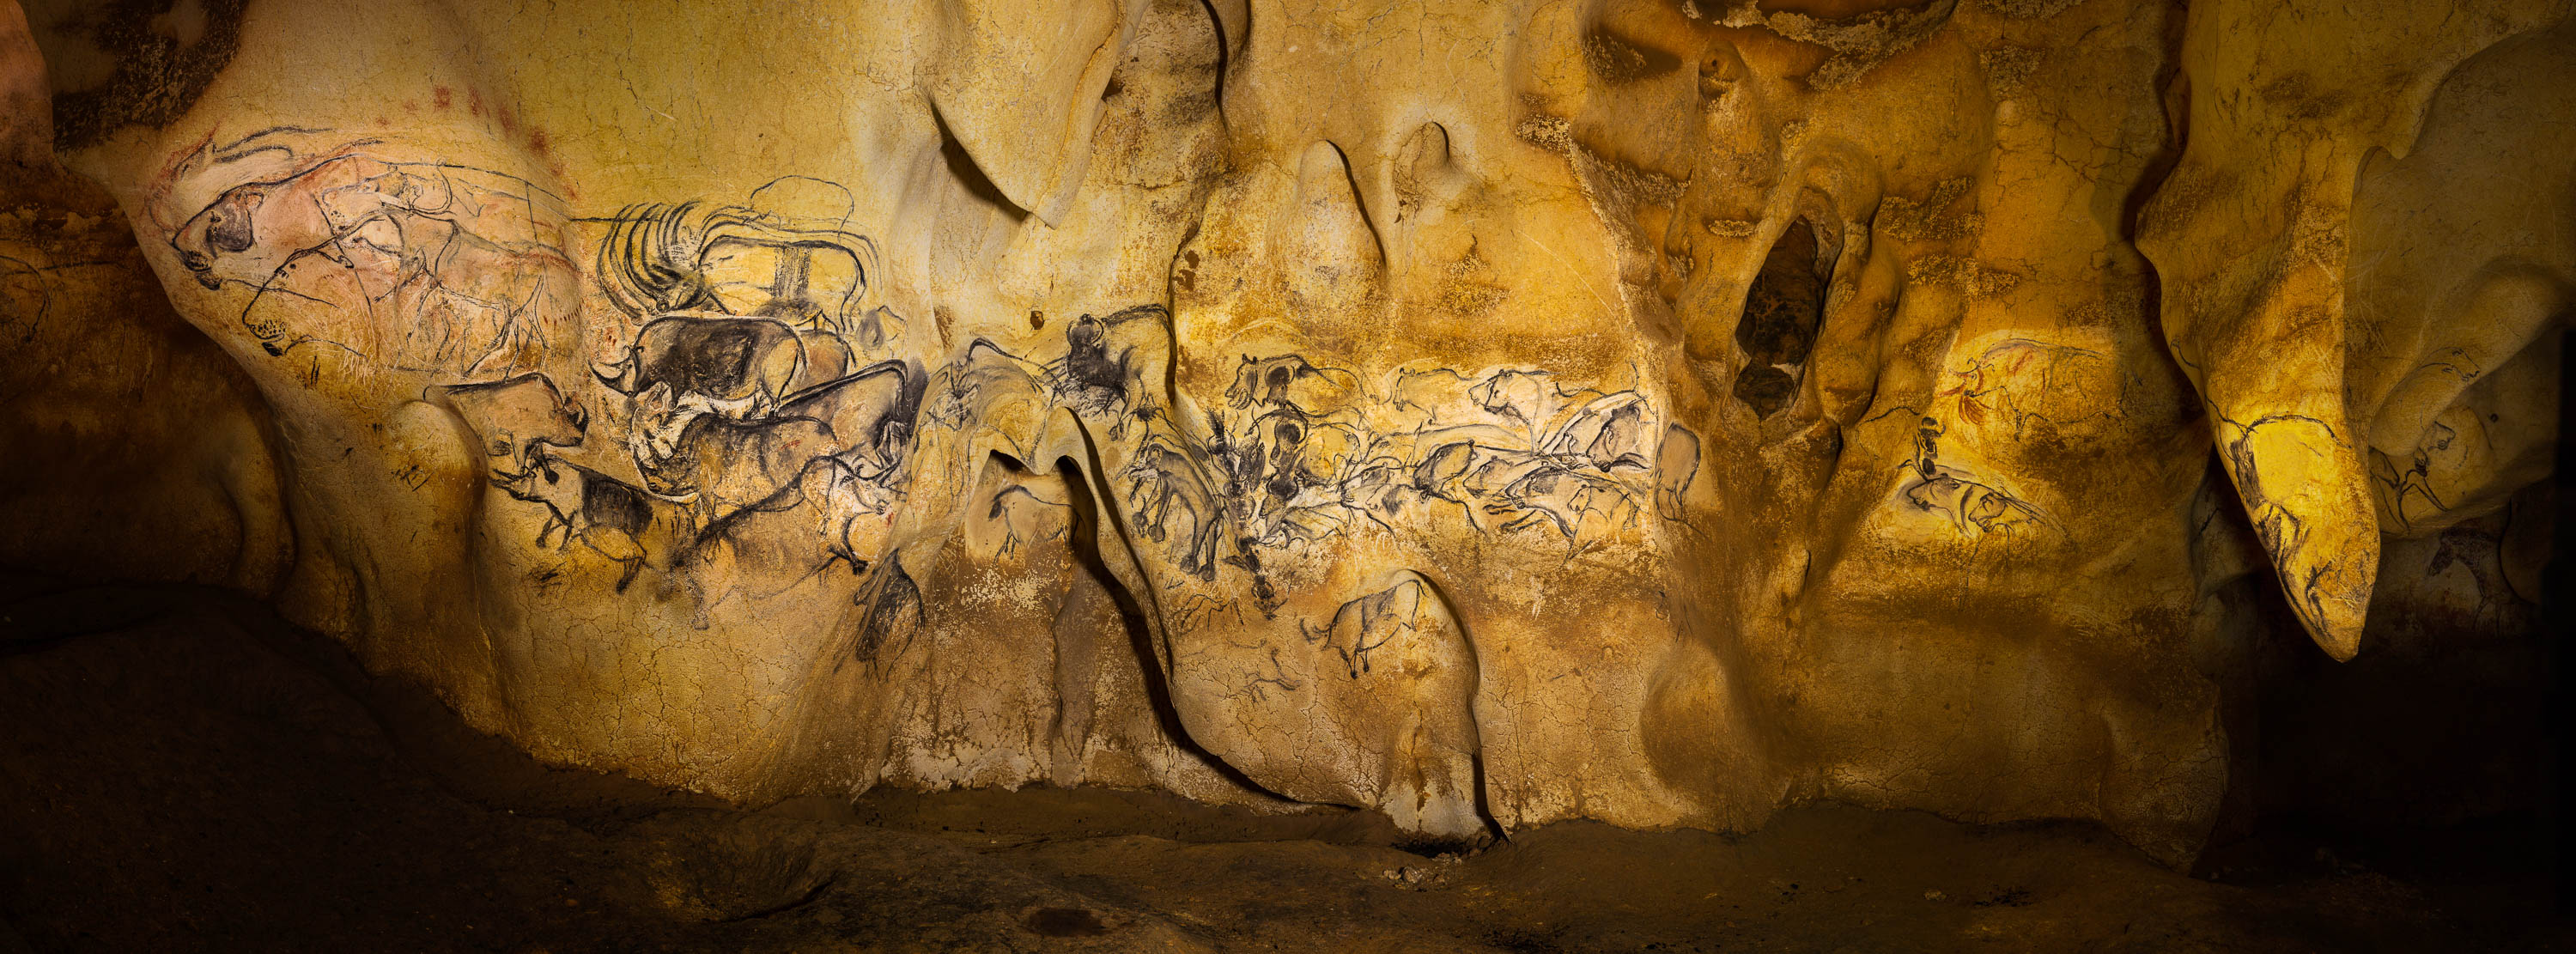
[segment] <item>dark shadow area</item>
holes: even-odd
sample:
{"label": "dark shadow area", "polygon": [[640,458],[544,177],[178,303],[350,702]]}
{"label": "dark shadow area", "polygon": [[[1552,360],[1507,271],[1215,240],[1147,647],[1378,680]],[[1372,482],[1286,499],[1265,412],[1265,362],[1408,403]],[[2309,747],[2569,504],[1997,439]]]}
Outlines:
{"label": "dark shadow area", "polygon": [[973,196],[1003,211],[1015,223],[1026,219],[1030,213],[1009,200],[981,169],[960,141],[951,133],[944,118],[934,110],[932,115],[941,138],[941,155],[947,169]]}
{"label": "dark shadow area", "polygon": [[1731,392],[1760,418],[1767,418],[1795,402],[1807,358],[1814,345],[1830,280],[1830,259],[1819,251],[1814,230],[1803,217],[1793,222],[1774,243],[1752,285],[1734,339],[1748,357]]}
{"label": "dark shadow area", "polygon": [[1966,826],[1919,814],[1818,806],[1789,810],[1753,835],[1629,831],[1591,823],[1547,825],[1481,851],[1424,857],[1397,848],[1402,835],[1376,814],[1331,808],[1271,815],[1146,792],[1041,788],[803,798],[754,811],[616,776],[542,766],[502,740],[473,731],[417,684],[364,674],[333,641],[282,623],[263,604],[217,590],[178,586],[65,588],[17,577],[0,593],[0,921],[0,950],[1055,950],[1718,951],[1749,950],[2465,951],[2565,949],[2572,936],[2549,912],[2554,881],[2527,820],[2491,819],[2426,831],[2275,825],[2212,856],[2207,880],[2173,873],[2088,823]]}
{"label": "dark shadow area", "polygon": [[[1158,725],[1175,746],[1242,789],[1285,800],[1207,750],[1194,739],[1183,724],[1169,689],[1166,667],[1171,663],[1151,626],[1148,611],[1108,565],[1099,547],[1105,519],[1110,532],[1123,541],[1128,535],[1115,516],[1101,506],[1088,475],[1100,473],[1095,459],[1090,470],[1066,456],[1054,461],[1055,473],[1064,478],[1075,516],[1069,540],[1074,558],[1118,607],[1121,623]],[[995,453],[997,457],[1018,466],[1005,455]]]}

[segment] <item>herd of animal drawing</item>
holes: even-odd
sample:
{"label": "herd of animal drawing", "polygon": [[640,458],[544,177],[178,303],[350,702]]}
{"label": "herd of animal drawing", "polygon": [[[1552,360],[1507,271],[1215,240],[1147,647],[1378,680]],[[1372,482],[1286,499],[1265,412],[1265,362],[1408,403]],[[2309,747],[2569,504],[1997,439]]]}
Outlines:
{"label": "herd of animal drawing", "polygon": [[[1473,699],[1478,667],[1447,580],[1529,576],[1530,561],[1617,567],[1695,531],[1683,501],[1702,478],[1702,437],[1674,420],[1648,381],[1570,382],[1539,366],[1457,369],[1429,359],[1362,371],[1294,350],[1228,355],[1227,384],[1202,395],[1172,386],[1176,329],[1164,305],[1112,302],[1068,320],[1033,316],[1026,334],[950,338],[947,322],[914,322],[884,304],[875,243],[850,229],[850,193],[834,182],[786,176],[735,200],[640,204],[585,218],[532,182],[478,167],[403,159],[381,144],[286,128],[199,147],[166,182],[233,182],[212,196],[164,195],[176,258],[209,292],[237,296],[241,326],[270,360],[301,366],[307,390],[359,396],[398,388],[459,421],[485,462],[484,532],[520,538],[497,563],[521,592],[591,592],[657,604],[677,596],[693,629],[778,605],[842,607],[823,658],[872,666],[924,628],[923,560],[960,533],[999,559],[1038,537],[1095,545],[1162,634],[1158,653],[1194,734],[1221,751],[1267,747],[1191,713],[1190,701],[1354,693],[1346,709],[1374,712],[1369,677],[1394,678],[1428,725],[1411,741],[1351,746],[1451,764],[1404,801],[1424,806],[1406,825],[1455,834],[1481,829],[1468,792],[1475,720],[1430,699]],[[1982,481],[1943,442],[1942,415],[2018,414],[1989,381],[2102,358],[2090,349],[2014,339],[1997,342],[1923,413],[1911,456],[1888,471],[1884,503],[1963,537],[2055,530],[2046,512]],[[1777,294],[1790,339],[1811,335],[1820,287]],[[1753,349],[1794,386],[1805,347]],[[1330,790],[1271,776],[1290,797],[1338,797]],[[996,463],[1010,474],[1060,474],[1063,480],[983,479]]]}
{"label": "herd of animal drawing", "polygon": [[[1178,625],[1237,608],[1227,592],[1249,592],[1264,616],[1280,604],[1262,559],[1335,534],[1454,520],[1474,532],[1553,534],[1573,554],[1657,517],[1678,519],[1677,498],[1696,476],[1699,442],[1632,387],[1605,389],[1559,381],[1545,370],[1404,366],[1378,381],[1295,354],[1243,356],[1232,386],[1194,416],[1159,400],[1152,385],[1172,353],[1168,313],[1153,304],[1082,316],[1034,342],[964,341],[944,363],[886,306],[862,309],[876,272],[874,244],[844,228],[849,201],[839,185],[791,176],[761,187],[742,204],[644,205],[599,218],[574,218],[559,198],[520,178],[466,166],[379,158],[364,140],[311,154],[280,141],[308,130],[273,130],[202,150],[195,162],[284,162],[284,169],[223,191],[173,231],[181,261],[207,289],[246,288],[241,320],[271,355],[343,351],[361,367],[442,377],[423,397],[458,413],[491,460],[491,485],[513,499],[543,506],[537,543],[614,564],[620,591],[648,570],[669,575],[720,562],[729,586],[700,600],[789,588],[833,568],[904,575],[886,556],[887,529],[905,492],[918,429],[962,432],[1025,465],[1048,466],[1033,433],[1010,434],[988,422],[990,407],[1015,403],[1070,411],[1119,462],[1109,480],[1140,535],[1164,550],[1162,588],[1213,583],[1224,566],[1250,583],[1186,594]],[[565,235],[595,231],[593,284],[619,321],[615,347],[571,362],[580,276]],[[1382,635],[1354,637],[1343,653],[1358,668]],[[1013,503],[999,496],[980,505],[995,518]]]}

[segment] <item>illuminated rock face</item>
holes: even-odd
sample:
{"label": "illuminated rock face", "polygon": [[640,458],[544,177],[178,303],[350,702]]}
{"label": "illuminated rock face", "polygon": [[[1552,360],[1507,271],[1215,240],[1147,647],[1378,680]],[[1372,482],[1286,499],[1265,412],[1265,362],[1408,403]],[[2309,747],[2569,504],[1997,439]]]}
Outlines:
{"label": "illuminated rock face", "polygon": [[[66,166],[107,186],[175,309],[241,363],[269,422],[228,444],[242,539],[225,572],[543,756],[750,800],[894,785],[1156,785],[1208,800],[1369,805],[1428,835],[1463,839],[1565,818],[1745,829],[1786,801],[1826,798],[1975,818],[2095,817],[2169,861],[2196,853],[2245,768],[2230,747],[2270,586],[2337,659],[2361,646],[2374,581],[2408,613],[2529,614],[2545,531],[2560,344],[2575,264],[2566,9],[2499,2],[2455,18],[2413,5],[2194,4],[1945,0],[1911,6],[1596,3],[1357,8],[1182,2],[771,9],[748,3],[530,14],[509,5],[256,2],[117,24],[34,10],[55,87],[53,136]],[[12,319],[139,278],[130,249],[118,270],[50,290],[10,272]],[[6,236],[10,267],[67,252],[33,234]]]}

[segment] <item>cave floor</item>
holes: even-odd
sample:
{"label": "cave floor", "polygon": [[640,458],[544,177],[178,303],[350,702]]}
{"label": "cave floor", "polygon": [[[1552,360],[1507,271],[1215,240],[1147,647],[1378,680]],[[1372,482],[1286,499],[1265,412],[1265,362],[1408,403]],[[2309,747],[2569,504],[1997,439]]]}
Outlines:
{"label": "cave floor", "polygon": [[2086,823],[1967,826],[1926,815],[1822,805],[1788,810],[1753,835],[1627,831],[1589,823],[1546,826],[1465,855],[1407,851],[1378,817],[1336,810],[1282,816],[1209,808],[1166,796],[1092,789],[870,794],[855,803],[809,798],[751,811],[609,775],[548,768],[462,723],[413,684],[365,676],[338,648],[239,598],[188,588],[51,588],[12,579],[0,591],[0,954],[21,950],[1712,951],[2056,951],[2573,950],[2576,934],[2557,916],[2542,835],[2508,826],[2393,837],[2277,831],[2212,853],[2207,880],[2171,872]]}

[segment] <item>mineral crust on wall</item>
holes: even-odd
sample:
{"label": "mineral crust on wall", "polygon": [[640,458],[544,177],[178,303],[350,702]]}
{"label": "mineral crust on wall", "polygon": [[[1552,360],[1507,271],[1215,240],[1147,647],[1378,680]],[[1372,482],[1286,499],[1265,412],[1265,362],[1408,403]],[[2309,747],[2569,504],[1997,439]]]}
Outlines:
{"label": "mineral crust on wall", "polygon": [[[2092,817],[2169,863],[2193,857],[2254,769],[2241,744],[2261,643],[2302,629],[2336,659],[2427,633],[2528,632],[2549,530],[2561,357],[2576,261],[2576,22],[2567,3],[2063,0],[1299,4],[1253,0],[1071,2],[565,4],[191,0],[161,9],[36,2],[10,31],[11,218],[0,218],[12,461],[12,553],[252,589],[541,756],[750,801],[895,786],[1086,784],[1164,788],[1211,802],[1372,806],[1431,838],[1472,839],[1566,818],[1746,830],[1786,803],[1824,798],[1980,820]],[[121,456],[193,461],[146,486],[102,486]]]}

